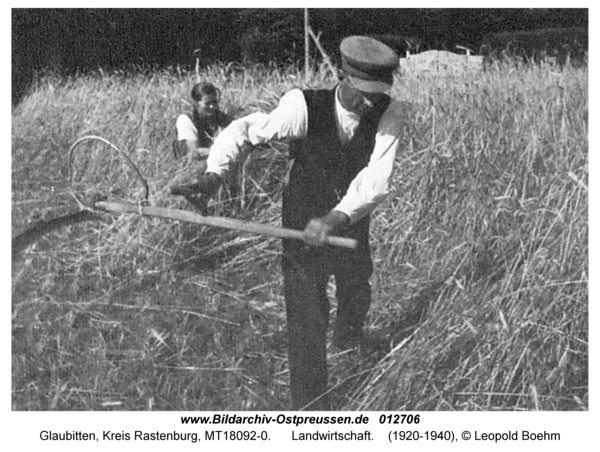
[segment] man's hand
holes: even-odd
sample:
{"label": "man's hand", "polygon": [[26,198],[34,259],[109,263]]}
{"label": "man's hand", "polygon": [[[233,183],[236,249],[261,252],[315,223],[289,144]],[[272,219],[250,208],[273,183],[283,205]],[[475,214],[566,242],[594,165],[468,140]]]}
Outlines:
{"label": "man's hand", "polygon": [[221,179],[216,173],[205,173],[205,175],[198,179],[198,181],[193,183],[180,185],[174,185],[169,188],[172,195],[187,196],[185,197],[202,194],[210,198],[218,191],[221,184]]}
{"label": "man's hand", "polygon": [[336,210],[331,210],[328,214],[322,217],[313,219],[308,223],[304,230],[304,242],[312,246],[324,246],[327,238],[335,232],[343,229],[350,224],[350,218],[345,214]]}

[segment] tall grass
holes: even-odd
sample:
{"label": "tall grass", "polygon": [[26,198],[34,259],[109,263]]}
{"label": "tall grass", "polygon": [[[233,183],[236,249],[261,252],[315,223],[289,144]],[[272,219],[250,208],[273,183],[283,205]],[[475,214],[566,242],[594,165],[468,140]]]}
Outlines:
{"label": "tall grass", "polygon": [[[393,348],[386,354],[330,353],[331,392],[337,409],[392,410],[587,410],[588,382],[587,69],[567,67],[506,64],[480,74],[457,77],[404,76],[397,81],[394,96],[410,103],[402,152],[398,155],[392,196],[374,215],[372,238],[375,259],[374,298],[367,327],[387,336]],[[103,221],[74,225],[41,238],[13,262],[13,410],[58,410],[276,410],[288,408],[288,382],[278,240],[156,219],[107,215]],[[222,108],[238,114],[274,108],[280,95],[293,86],[331,86],[333,82],[323,69],[308,84],[297,69],[216,65],[199,74],[176,70],[92,74],[68,79],[43,79],[13,113],[13,235],[41,219],[51,218],[77,208],[69,193],[67,151],[80,136],[100,135],[129,154],[151,185],[151,203],[169,207],[192,208],[165,193],[169,182],[192,171],[170,157],[175,117],[187,108],[190,87],[198,77],[209,79],[223,89]],[[244,168],[240,200],[215,202],[212,212],[278,225],[281,190],[288,166],[283,143],[257,148]],[[134,201],[141,198],[140,183],[114,151],[93,140],[76,151],[74,190],[87,196],[101,195]]]}
{"label": "tall grass", "polygon": [[396,197],[378,215],[380,230],[375,236],[385,254],[381,256],[382,318],[410,306],[414,313],[425,315],[416,332],[378,365],[377,370],[348,404],[352,408],[437,410],[446,409],[532,409],[559,410],[584,408],[587,400],[587,255],[587,73],[568,70],[560,72],[536,65],[489,72],[474,79],[431,84],[429,105],[417,115],[413,152],[399,159]]}

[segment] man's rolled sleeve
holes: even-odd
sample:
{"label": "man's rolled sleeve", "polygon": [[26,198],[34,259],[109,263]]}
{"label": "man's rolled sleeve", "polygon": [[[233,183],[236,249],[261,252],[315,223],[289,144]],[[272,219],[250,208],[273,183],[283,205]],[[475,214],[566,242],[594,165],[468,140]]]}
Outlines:
{"label": "man's rolled sleeve", "polygon": [[238,160],[245,143],[250,142],[248,129],[252,126],[266,122],[268,115],[264,113],[254,113],[234,121],[217,136],[211,148],[207,161],[207,172],[211,172],[223,176],[229,169],[232,163]]}
{"label": "man's rolled sleeve", "polygon": [[399,146],[399,137],[403,129],[402,112],[398,103],[393,102],[381,119],[374,146],[368,165],[358,173],[351,183],[346,194],[335,208],[348,216],[353,224],[368,215],[381,203],[386,199],[390,192],[391,188],[394,163]]}
{"label": "man's rolled sleeve", "polygon": [[212,147],[207,162],[207,172],[213,172],[222,176],[229,169],[231,164],[241,158],[241,151],[245,144],[257,145],[271,140],[286,139],[297,139],[305,137],[307,132],[307,108],[303,93],[296,88],[283,95],[278,105],[270,114],[258,112],[234,121],[218,135]]}

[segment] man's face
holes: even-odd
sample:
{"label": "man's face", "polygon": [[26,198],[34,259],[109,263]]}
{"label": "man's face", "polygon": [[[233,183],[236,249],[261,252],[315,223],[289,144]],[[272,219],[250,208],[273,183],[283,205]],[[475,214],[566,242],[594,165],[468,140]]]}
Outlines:
{"label": "man's face", "polygon": [[387,98],[386,93],[372,93],[361,91],[353,87],[347,80],[343,80],[340,86],[340,101],[345,109],[361,115],[368,115],[383,101]]}
{"label": "man's face", "polygon": [[200,100],[196,102],[196,107],[198,112],[201,116],[210,117],[215,115],[218,109],[218,101],[217,96],[212,94],[210,95],[204,95]]}

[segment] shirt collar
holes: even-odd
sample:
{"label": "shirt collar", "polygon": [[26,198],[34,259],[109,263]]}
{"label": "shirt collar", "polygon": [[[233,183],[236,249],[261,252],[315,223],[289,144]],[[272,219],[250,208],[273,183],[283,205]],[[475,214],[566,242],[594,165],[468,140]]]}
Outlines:
{"label": "shirt collar", "polygon": [[335,89],[335,100],[337,115],[340,117],[348,117],[357,121],[360,121],[360,115],[344,108],[339,98],[340,85],[338,84]]}

